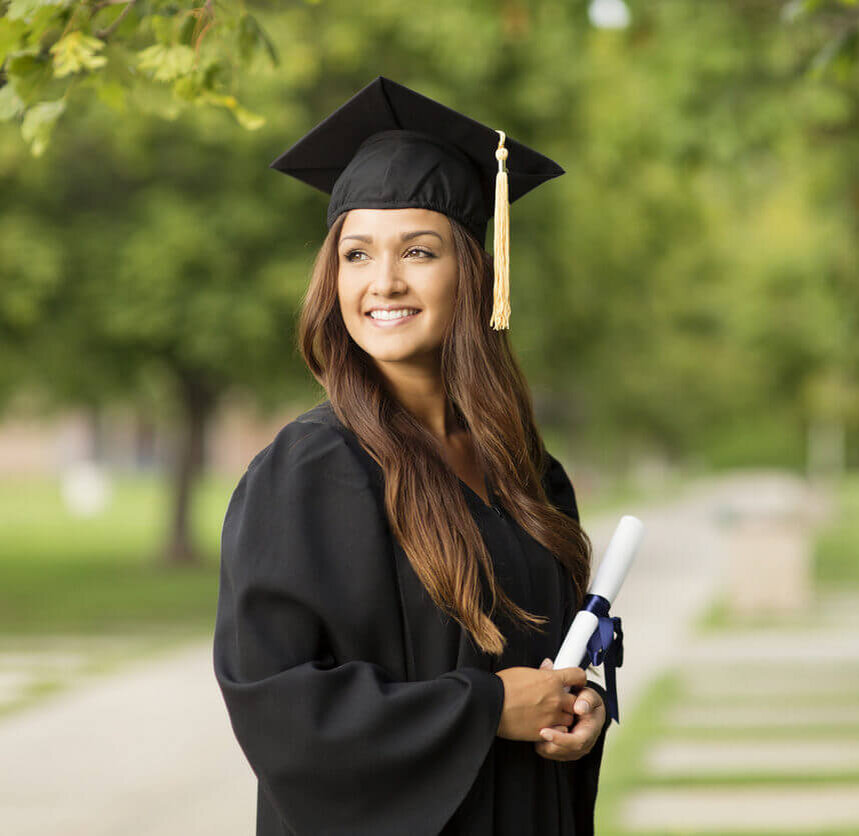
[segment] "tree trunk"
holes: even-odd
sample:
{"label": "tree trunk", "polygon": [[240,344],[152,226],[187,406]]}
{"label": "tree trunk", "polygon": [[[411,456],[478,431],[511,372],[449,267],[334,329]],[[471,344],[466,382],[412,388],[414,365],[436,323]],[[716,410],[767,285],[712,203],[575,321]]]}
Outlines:
{"label": "tree trunk", "polygon": [[202,562],[200,553],[194,544],[190,524],[191,499],[195,482],[204,465],[204,444],[206,430],[216,402],[216,395],[196,375],[183,373],[178,376],[184,416],[184,426],[180,432],[173,459],[173,498],[170,534],[165,556],[168,564],[198,565]]}
{"label": "tree trunk", "polygon": [[87,420],[89,432],[89,448],[88,453],[91,460],[99,464],[103,464],[106,460],[105,437],[105,430],[101,404],[90,404],[87,408]]}

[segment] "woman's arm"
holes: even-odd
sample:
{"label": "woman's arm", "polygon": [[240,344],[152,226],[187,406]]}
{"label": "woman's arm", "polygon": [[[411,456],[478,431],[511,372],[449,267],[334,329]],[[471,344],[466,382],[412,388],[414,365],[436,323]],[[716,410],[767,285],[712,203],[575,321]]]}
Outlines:
{"label": "woman's arm", "polygon": [[392,672],[402,668],[402,625],[386,523],[364,472],[338,431],[325,425],[293,423],[283,429],[273,444],[254,459],[232,495],[222,530],[220,587],[214,641],[214,669],[238,740],[263,788],[286,825],[297,834],[363,835],[437,834],[466,796],[494,739],[504,702],[504,683],[495,673],[464,667],[427,681],[399,682]]}

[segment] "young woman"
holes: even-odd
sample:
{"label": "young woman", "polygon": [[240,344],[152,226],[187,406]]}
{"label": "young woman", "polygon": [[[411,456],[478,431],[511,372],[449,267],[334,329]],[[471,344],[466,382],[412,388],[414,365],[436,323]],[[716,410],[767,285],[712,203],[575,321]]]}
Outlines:
{"label": "young woman", "polygon": [[[607,720],[603,688],[577,667],[552,670],[551,661],[585,593],[590,571],[590,542],[579,524],[573,487],[559,462],[545,450],[534,418],[529,391],[503,330],[488,328],[498,277],[482,242],[488,215],[487,183],[493,174],[469,157],[497,133],[380,76],[272,165],[331,192],[327,235],[317,257],[300,317],[300,351],[328,397],[281,429],[270,445],[256,455],[233,493],[223,526],[220,587],[214,643],[214,669],[238,739],[258,779],[257,836],[385,836],[446,834],[590,835]],[[559,170],[551,161],[508,139],[511,201]]]}

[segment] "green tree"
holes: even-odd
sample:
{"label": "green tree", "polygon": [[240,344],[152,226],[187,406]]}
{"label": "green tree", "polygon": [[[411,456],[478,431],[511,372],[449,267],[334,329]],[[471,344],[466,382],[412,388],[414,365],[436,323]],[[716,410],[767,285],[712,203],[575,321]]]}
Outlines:
{"label": "green tree", "polygon": [[263,55],[275,66],[279,60],[274,44],[246,3],[209,1],[184,7],[170,0],[59,0],[1,0],[0,5],[0,119],[18,119],[22,135],[36,157],[45,151],[54,126],[71,102],[81,101],[93,93],[122,116],[145,107],[170,118],[188,106],[224,107],[247,129],[259,129],[265,119],[241,105],[235,94],[236,78]]}

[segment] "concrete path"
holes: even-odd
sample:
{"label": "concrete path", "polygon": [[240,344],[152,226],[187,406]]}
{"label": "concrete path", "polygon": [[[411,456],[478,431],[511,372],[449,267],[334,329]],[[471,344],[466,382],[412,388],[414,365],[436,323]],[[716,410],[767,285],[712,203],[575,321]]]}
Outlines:
{"label": "concrete path", "polygon": [[650,774],[665,777],[683,778],[691,775],[710,778],[740,774],[764,773],[776,777],[793,774],[806,775],[811,772],[818,776],[825,774],[835,777],[847,771],[859,774],[859,741],[838,739],[798,739],[794,737],[782,740],[704,741],[693,739],[659,743],[646,754],[645,763]]}
{"label": "concrete path", "polygon": [[654,790],[634,796],[627,805],[628,821],[637,822],[649,833],[674,834],[678,836],[701,833],[728,834],[734,832],[750,833],[758,830],[762,833],[814,833],[837,828],[846,830],[856,826],[856,787],[829,786],[769,788],[720,787]]}
{"label": "concrete path", "polygon": [[88,682],[6,719],[0,726],[0,831],[11,836],[43,836],[57,832],[69,836],[114,836],[123,832],[140,836],[182,836],[189,834],[240,836],[254,833],[255,781],[230,729],[227,714],[214,680],[208,644],[195,643],[158,659],[137,662],[120,674]]}
{"label": "concrete path", "polygon": [[[20,836],[62,832],[66,836],[105,836],[128,832],[138,836],[177,836],[200,832],[212,836],[240,836],[253,833],[256,782],[233,736],[212,670],[210,643],[206,640],[103,680],[95,680],[0,721],[0,816],[3,832]],[[621,723],[653,677],[662,671],[689,639],[692,620],[713,597],[725,572],[725,540],[718,518],[726,500],[736,503],[760,493],[760,478],[752,474],[699,482],[682,498],[658,506],[630,505],[621,511],[641,517],[647,529],[637,563],[611,611],[623,618],[626,653],[618,678]],[[621,515],[588,519],[586,501],[582,501],[583,523],[592,540],[597,563]],[[607,757],[615,734],[607,737]]]}

